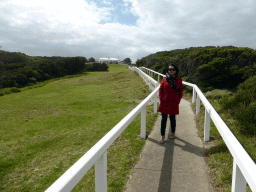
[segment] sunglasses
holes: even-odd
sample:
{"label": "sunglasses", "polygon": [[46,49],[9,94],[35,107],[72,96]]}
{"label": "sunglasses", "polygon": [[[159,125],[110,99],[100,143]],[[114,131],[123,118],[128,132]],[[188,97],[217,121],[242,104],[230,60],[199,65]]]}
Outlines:
{"label": "sunglasses", "polygon": [[177,71],[174,69],[168,69],[169,71],[174,70],[172,71]]}

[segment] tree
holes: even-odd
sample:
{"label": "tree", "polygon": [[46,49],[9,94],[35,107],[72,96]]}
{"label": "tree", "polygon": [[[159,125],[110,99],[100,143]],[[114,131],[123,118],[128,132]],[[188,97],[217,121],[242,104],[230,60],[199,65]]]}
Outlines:
{"label": "tree", "polygon": [[77,57],[70,57],[63,59],[64,63],[65,64],[61,67],[65,70],[67,70],[68,75],[70,75],[75,74],[84,70],[85,66],[84,61],[85,63],[85,59]]}
{"label": "tree", "polygon": [[129,64],[130,65],[132,61],[131,60],[130,58],[126,58],[122,61],[126,64]]}
{"label": "tree", "polygon": [[90,59],[89,57],[89,62],[95,62],[95,60],[92,56]]}
{"label": "tree", "polygon": [[18,73],[18,74],[12,77],[12,80],[16,81],[17,83],[20,87],[24,86],[28,83],[28,79],[26,75],[21,73]]}

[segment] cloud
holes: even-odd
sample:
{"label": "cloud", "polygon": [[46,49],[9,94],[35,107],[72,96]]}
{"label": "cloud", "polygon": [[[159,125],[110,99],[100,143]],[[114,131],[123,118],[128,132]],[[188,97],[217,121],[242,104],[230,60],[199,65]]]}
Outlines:
{"label": "cloud", "polygon": [[103,3],[107,5],[112,5],[112,1],[110,0],[103,0]]}
{"label": "cloud", "polygon": [[5,19],[10,22],[10,26],[22,26],[27,25],[31,23],[39,23],[37,24],[47,23],[48,30],[53,30],[57,29],[59,30],[76,29],[83,25],[88,26],[95,25],[101,21],[107,18],[111,9],[107,8],[98,8],[93,4],[89,4],[82,0],[71,1],[53,0],[35,1],[25,0],[21,1],[17,0],[11,0],[1,4],[2,8],[5,12]]}
{"label": "cloud", "polygon": [[239,1],[201,0],[194,1],[186,0],[175,0],[171,1],[165,0],[152,0],[148,1],[140,0],[128,0],[118,1],[106,0],[102,1],[98,0],[90,0],[86,1],[82,0],[64,1],[57,0],[33,1],[25,0],[21,1],[17,0],[0,1],[0,11],[2,16],[0,19],[0,44],[3,50],[12,51],[18,51],[31,55],[52,56],[50,55],[71,56],[82,56],[99,58],[100,57],[118,57],[122,60],[128,57],[134,62],[138,59],[158,51],[180,49],[188,47],[205,46],[211,45],[216,46],[232,45],[236,46],[256,48],[255,41],[256,36],[254,32],[256,28],[255,19],[255,12],[256,2],[252,0]]}

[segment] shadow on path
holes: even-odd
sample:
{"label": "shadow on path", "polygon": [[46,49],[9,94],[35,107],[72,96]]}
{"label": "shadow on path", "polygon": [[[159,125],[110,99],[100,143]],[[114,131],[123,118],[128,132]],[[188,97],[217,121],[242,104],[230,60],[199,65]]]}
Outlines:
{"label": "shadow on path", "polygon": [[[160,144],[159,141],[156,140],[149,137],[146,139],[158,145],[164,146],[165,148],[164,157],[161,172],[159,184],[158,188],[158,192],[170,192],[171,190],[171,185],[173,168],[173,164],[174,148],[177,147],[178,147],[187,152],[192,153],[200,157],[203,157],[204,155],[204,149],[200,147],[194,145],[176,136],[175,139],[172,139],[168,138],[165,142],[164,144]],[[181,142],[185,145],[178,144],[177,141],[181,141],[179,143]]]}

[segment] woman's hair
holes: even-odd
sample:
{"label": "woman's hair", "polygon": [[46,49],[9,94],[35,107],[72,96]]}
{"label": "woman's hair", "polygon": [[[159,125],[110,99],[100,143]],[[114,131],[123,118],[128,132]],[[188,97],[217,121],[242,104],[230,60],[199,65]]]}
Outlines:
{"label": "woman's hair", "polygon": [[173,66],[175,68],[176,72],[176,76],[178,76],[179,72],[179,68],[174,64],[170,64],[169,66],[168,64],[167,73],[168,71],[170,66]]}

